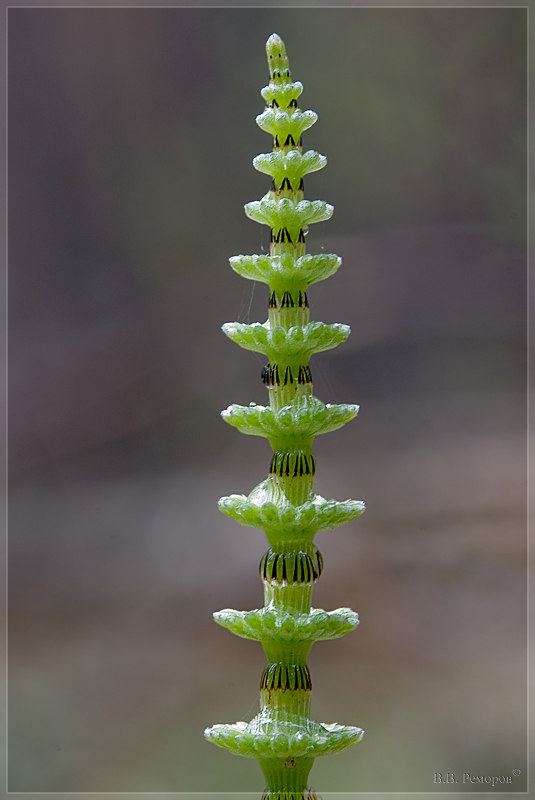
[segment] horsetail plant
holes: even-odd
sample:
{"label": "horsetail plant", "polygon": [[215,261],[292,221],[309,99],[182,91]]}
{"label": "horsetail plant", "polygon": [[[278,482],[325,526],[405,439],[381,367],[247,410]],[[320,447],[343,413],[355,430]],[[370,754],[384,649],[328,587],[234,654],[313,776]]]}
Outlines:
{"label": "horsetail plant", "polygon": [[342,260],[335,254],[306,255],[304,250],[307,225],[329,219],[334,208],[322,200],[304,201],[303,176],[324,167],[327,159],[313,150],[302,152],[302,133],[313,125],[318,117],[312,110],[301,111],[296,104],[304,86],[299,82],[292,82],[284,42],[274,33],[266,42],[270,81],[261,93],[268,107],[255,119],[260,127],[273,136],[273,152],[255,157],[254,168],[273,177],[270,191],[259,201],[245,205],[246,216],[271,228],[270,255],[235,256],[230,259],[231,267],[243,277],[269,284],[268,322],[261,324],[226,323],[223,332],[241,347],[264,354],[269,360],[260,375],[269,392],[269,405],[230,406],[221,416],[243,433],[267,437],[274,452],[267,477],[247,496],[234,494],[219,501],[220,510],[241,524],[264,530],[270,547],[259,564],[265,598],[264,608],[246,612],[225,609],[214,614],[215,621],[237,635],[261,642],[268,660],[260,682],[260,712],[250,723],[218,724],[205,730],[206,739],[235,753],[258,759],[268,785],[264,797],[274,800],[300,800],[314,797],[314,790],[307,788],[307,779],[315,757],[339,751],[360,740],[364,732],[359,728],[313,722],[310,717],[311,680],[306,658],[314,642],[340,637],[358,626],[358,615],[347,607],[328,612],[311,607],[312,588],[322,571],[322,557],[312,540],[318,531],[335,528],[363,513],[363,502],[327,500],[314,493],[315,460],[311,448],[315,436],[340,428],[356,416],[359,406],[325,404],[313,396],[309,360],[312,354],[333,348],[347,338],[351,330],[345,325],[310,322],[306,288],[334,274]]}

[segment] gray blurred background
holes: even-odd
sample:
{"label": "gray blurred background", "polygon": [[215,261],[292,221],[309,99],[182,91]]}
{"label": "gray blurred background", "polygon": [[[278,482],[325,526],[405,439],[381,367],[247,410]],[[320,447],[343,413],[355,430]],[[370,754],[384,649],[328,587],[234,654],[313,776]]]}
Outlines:
{"label": "gray blurred background", "polygon": [[[316,395],[326,402],[360,402],[361,415],[343,430],[316,440],[317,491],[327,497],[365,499],[368,512],[354,523],[315,538],[327,565],[313,597],[318,607],[351,606],[361,614],[360,630],[339,641],[315,644],[309,660],[314,684],[313,715],[317,720],[359,725],[368,731],[362,743],[344,753],[316,761],[310,780],[319,791],[482,791],[481,785],[462,784],[462,774],[507,776],[521,769],[506,790],[525,791],[526,364],[526,9],[60,9],[12,8],[9,12],[10,333],[10,641],[9,790],[23,792],[262,791],[259,765],[209,745],[201,734],[207,725],[251,718],[258,710],[258,684],[265,660],[260,645],[239,639],[212,623],[211,613],[223,607],[253,608],[263,604],[257,565],[267,546],[262,532],[237,526],[216,510],[219,495],[248,492],[266,475],[271,451],[265,441],[242,436],[221,421],[218,413],[230,403],[266,402],[260,375],[264,357],[238,349],[219,332],[222,322],[265,320],[268,289],[237,277],[228,266],[229,255],[268,251],[269,230],[247,220],[241,207],[266,193],[270,180],[252,169],[251,159],[272,146],[253,118],[264,109],[258,90],[267,83],[264,42],[274,30],[286,41],[294,78],[306,85],[300,105],[321,115],[304,144],[328,156],[328,168],[306,180],[306,196],[335,204],[333,220],[311,228],[307,249],[341,254],[341,272],[309,291],[312,318],[352,325],[348,343],[312,361]],[[454,772],[461,785],[434,784],[434,773]]]}

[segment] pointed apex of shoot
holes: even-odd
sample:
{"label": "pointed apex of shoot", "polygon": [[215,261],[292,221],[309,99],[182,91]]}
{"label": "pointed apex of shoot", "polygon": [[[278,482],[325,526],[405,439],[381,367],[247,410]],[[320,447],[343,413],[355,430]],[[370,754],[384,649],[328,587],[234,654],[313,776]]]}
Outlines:
{"label": "pointed apex of shoot", "polygon": [[270,78],[279,77],[285,77],[289,82],[291,79],[289,68],[289,64],[284,43],[278,34],[273,33],[269,38],[266,44],[266,49]]}
{"label": "pointed apex of shoot", "polygon": [[266,45],[266,49],[268,57],[280,55],[280,56],[285,57],[286,55],[285,46],[283,41],[277,33],[273,33],[267,41]]}

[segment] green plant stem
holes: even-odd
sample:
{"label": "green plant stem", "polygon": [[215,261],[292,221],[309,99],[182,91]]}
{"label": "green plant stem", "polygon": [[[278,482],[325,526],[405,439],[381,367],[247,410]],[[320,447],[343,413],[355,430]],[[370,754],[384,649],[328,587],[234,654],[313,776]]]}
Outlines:
{"label": "green plant stem", "polygon": [[229,323],[222,327],[227,335],[242,347],[263,353],[270,359],[261,376],[269,393],[269,406],[229,406],[222,417],[245,433],[267,437],[274,451],[267,478],[247,496],[235,495],[219,500],[221,510],[241,523],[265,530],[270,548],[261,560],[260,570],[264,588],[264,607],[248,613],[225,609],[213,617],[235,634],[260,641],[268,659],[260,683],[260,712],[250,723],[218,724],[204,731],[209,740],[238,754],[257,758],[267,781],[266,797],[280,800],[300,800],[314,795],[307,788],[308,775],[316,756],[343,749],[360,740],[364,732],[358,728],[315,723],[311,718],[311,678],[306,660],[314,641],[339,637],[356,627],[359,617],[347,607],[328,613],[311,607],[313,586],[322,572],[322,558],[312,541],[316,532],[339,526],[363,513],[364,503],[328,501],[314,493],[316,465],[311,446],[316,435],[337,429],[354,417],[359,407],[347,405],[326,405],[314,397],[309,359],[313,353],[332,348],[347,338],[349,327],[310,322],[306,288],[334,273],[341,263],[336,255],[307,256],[304,239],[310,224],[330,218],[333,208],[323,201],[304,201],[304,175],[323,167],[327,159],[311,150],[303,154],[301,134],[317,120],[313,111],[302,112],[296,105],[303,85],[292,82],[284,44],[274,33],[266,45],[271,83],[261,91],[268,107],[256,122],[273,136],[273,152],[256,157],[254,167],[273,176],[272,188],[261,201],[246,204],[247,216],[271,228],[270,256],[236,256],[231,259],[232,268],[245,277],[269,284],[268,320],[264,325]]}

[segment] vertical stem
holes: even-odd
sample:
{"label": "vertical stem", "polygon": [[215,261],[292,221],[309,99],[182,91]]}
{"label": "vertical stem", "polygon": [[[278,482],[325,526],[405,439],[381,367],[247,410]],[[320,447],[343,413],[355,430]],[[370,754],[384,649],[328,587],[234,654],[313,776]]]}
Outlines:
{"label": "vertical stem", "polygon": [[[260,680],[260,712],[250,723],[218,724],[204,731],[208,739],[239,754],[257,758],[267,780],[266,800],[313,800],[315,793],[307,788],[308,775],[316,756],[338,751],[361,739],[363,732],[357,728],[320,724],[310,719],[312,682],[306,659],[314,641],[341,636],[358,625],[358,616],[348,608],[329,613],[311,609],[313,587],[322,570],[322,558],[313,542],[314,533],[352,519],[364,511],[361,503],[328,501],[313,493],[316,467],[312,447],[314,435],[339,427],[357,413],[349,406],[326,406],[314,397],[308,354],[332,347],[342,339],[315,339],[317,331],[344,327],[309,324],[308,285],[329,276],[341,263],[337,255],[306,256],[305,239],[308,224],[330,218],[333,208],[322,201],[304,201],[304,175],[325,166],[326,158],[312,151],[302,154],[301,134],[318,118],[313,111],[302,112],[296,104],[303,85],[292,83],[283,41],[274,33],[266,43],[271,83],[261,91],[267,106],[256,122],[273,136],[273,152],[256,157],[254,167],[273,176],[271,191],[260,201],[245,205],[247,216],[271,227],[270,256],[235,256],[230,263],[246,277],[262,280],[269,285],[268,320],[266,326],[229,325],[229,336],[246,348],[271,355],[261,375],[269,394],[269,407],[227,409],[225,418],[246,432],[269,437],[274,449],[268,477],[246,497],[234,495],[220,500],[222,510],[242,522],[265,530],[270,546],[259,566],[264,589],[264,607],[248,613],[226,609],[213,616],[235,633],[261,642],[268,661]],[[352,412],[338,424],[331,424],[340,410]]]}

